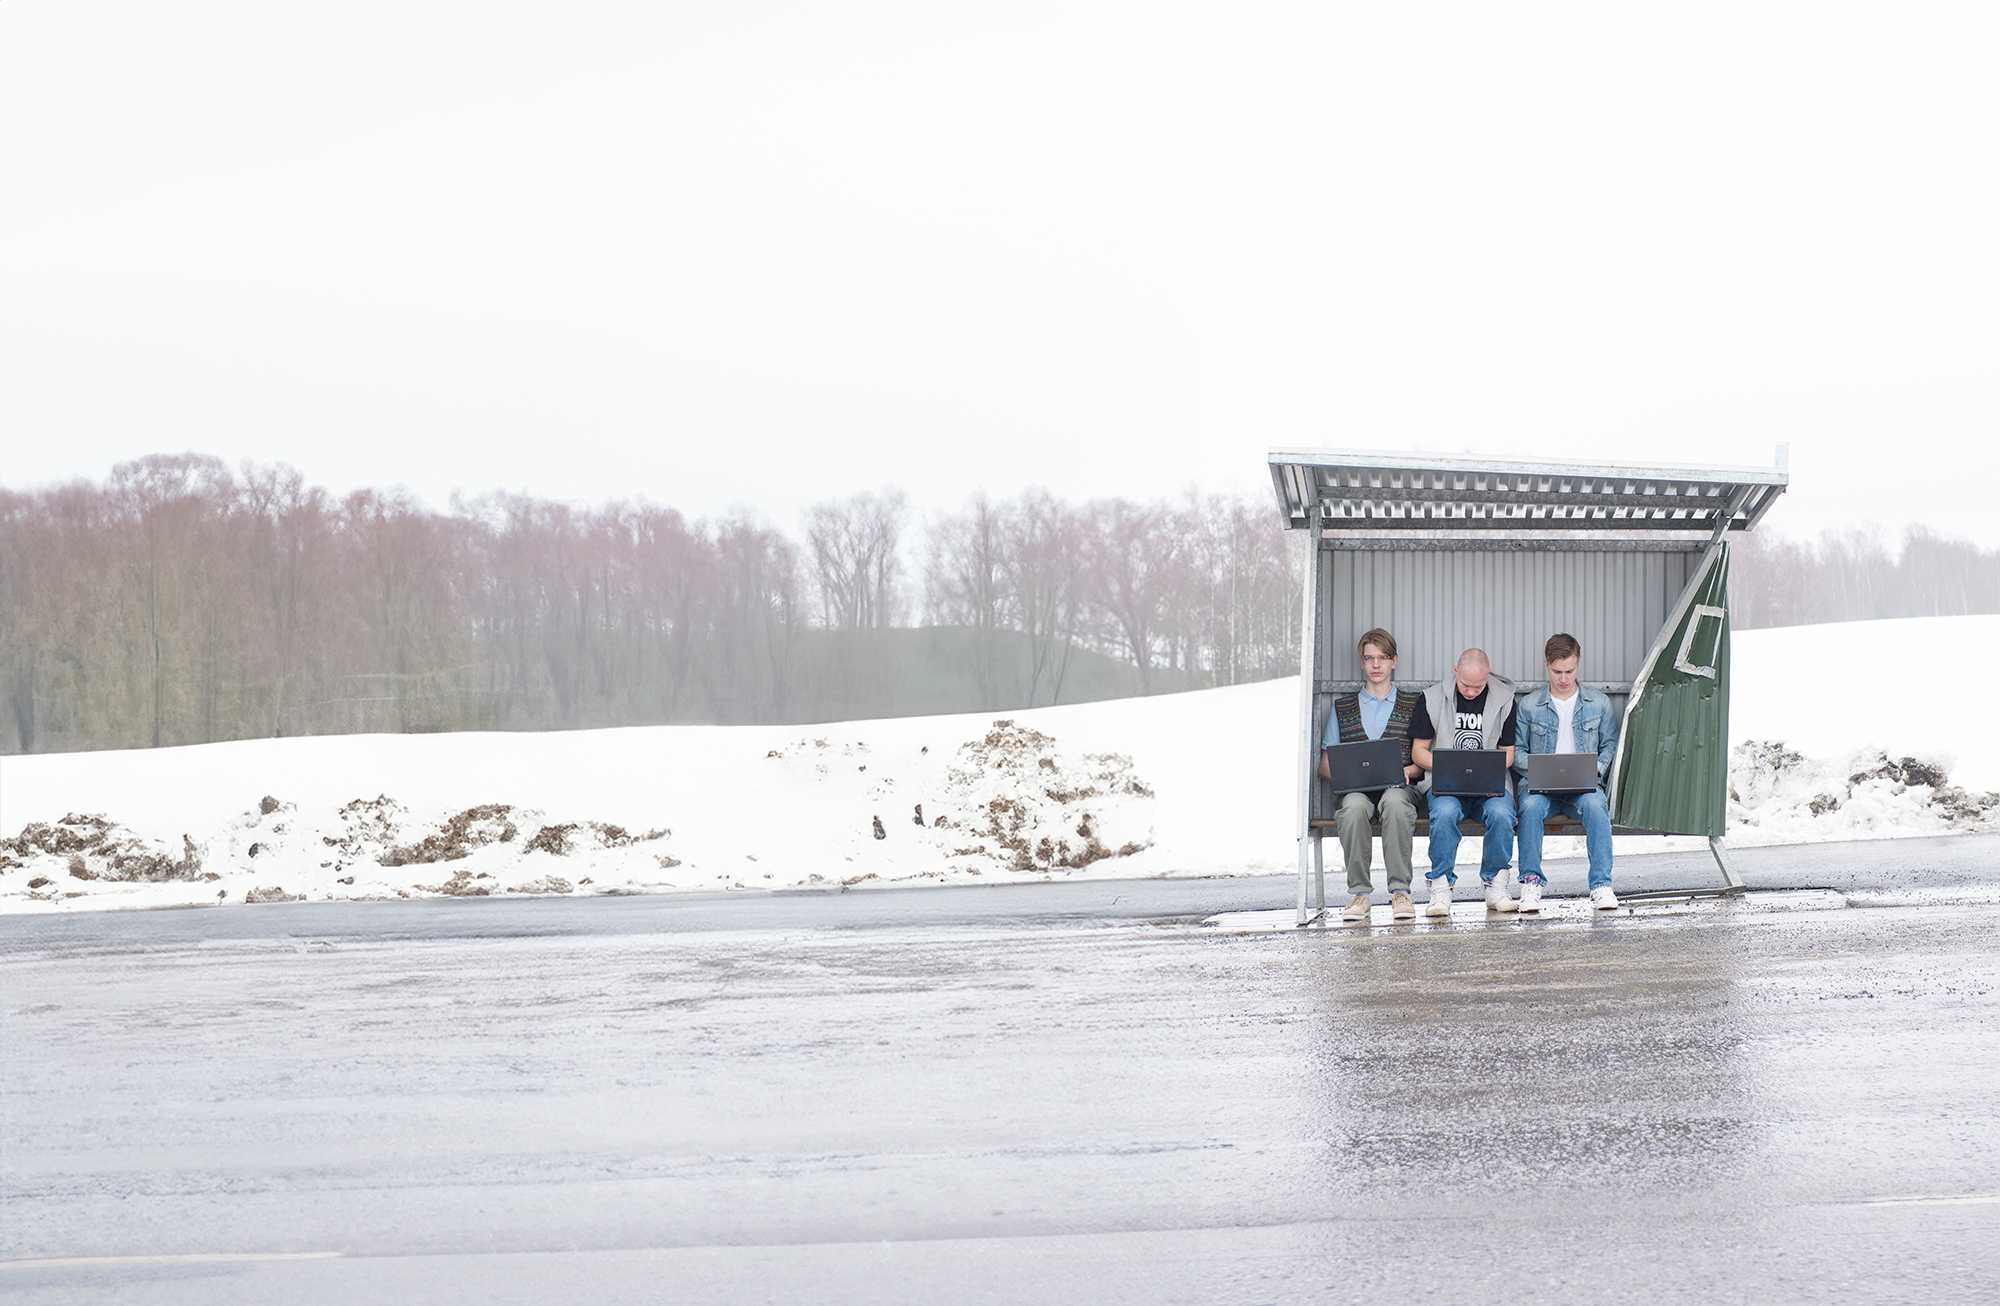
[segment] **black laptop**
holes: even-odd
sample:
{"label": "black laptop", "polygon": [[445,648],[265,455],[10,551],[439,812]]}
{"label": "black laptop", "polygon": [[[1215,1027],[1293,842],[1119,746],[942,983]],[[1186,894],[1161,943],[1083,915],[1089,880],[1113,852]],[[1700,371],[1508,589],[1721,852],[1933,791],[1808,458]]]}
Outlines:
{"label": "black laptop", "polygon": [[1433,749],[1431,792],[1435,794],[1468,797],[1494,797],[1505,793],[1506,754],[1504,750]]}
{"label": "black laptop", "polygon": [[1403,746],[1399,740],[1384,740],[1326,746],[1332,787],[1339,792],[1377,792],[1405,782]]}
{"label": "black laptop", "polygon": [[1527,783],[1530,791],[1557,794],[1585,793],[1598,788],[1598,756],[1594,753],[1564,753],[1560,754],[1535,754],[1528,757]]}

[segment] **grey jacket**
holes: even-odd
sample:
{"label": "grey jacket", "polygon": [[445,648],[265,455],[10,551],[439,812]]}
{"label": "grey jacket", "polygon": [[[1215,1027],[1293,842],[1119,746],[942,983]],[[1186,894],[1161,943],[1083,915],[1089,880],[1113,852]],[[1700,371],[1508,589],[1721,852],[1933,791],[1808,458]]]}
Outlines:
{"label": "grey jacket", "polygon": [[[1489,675],[1487,705],[1482,725],[1481,748],[1496,749],[1496,742],[1507,720],[1516,710],[1516,687],[1514,683],[1496,675]],[[1424,690],[1424,703],[1434,730],[1433,747],[1451,739],[1450,726],[1456,715],[1456,676],[1448,676]],[[1507,775],[1508,792],[1511,797],[1515,786],[1514,773],[1510,770]],[[1428,771],[1418,785],[1423,792],[1429,791],[1430,777]]]}

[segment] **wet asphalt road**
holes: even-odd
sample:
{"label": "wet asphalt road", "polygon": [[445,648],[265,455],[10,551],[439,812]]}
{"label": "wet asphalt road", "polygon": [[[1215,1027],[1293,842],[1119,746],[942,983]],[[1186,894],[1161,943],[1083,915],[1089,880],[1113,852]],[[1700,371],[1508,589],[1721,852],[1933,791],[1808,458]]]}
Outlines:
{"label": "wet asphalt road", "polygon": [[[1204,914],[1289,904],[1289,881],[1133,882],[786,897],[276,906],[0,921],[0,1296],[24,1302],[1269,1301],[1309,1299],[1987,1301],[2000,1293],[2000,837],[1745,852],[1744,874],[1766,892],[1746,901],[1491,923],[1468,902],[1449,925],[1230,935],[1194,923]],[[1695,858],[1621,868],[1621,887],[1707,878]]]}

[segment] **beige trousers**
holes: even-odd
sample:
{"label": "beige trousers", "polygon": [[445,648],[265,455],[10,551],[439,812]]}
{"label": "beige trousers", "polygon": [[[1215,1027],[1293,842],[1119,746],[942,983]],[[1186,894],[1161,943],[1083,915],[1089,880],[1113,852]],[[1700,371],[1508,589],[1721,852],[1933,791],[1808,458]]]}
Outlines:
{"label": "beige trousers", "polygon": [[1372,823],[1379,815],[1383,853],[1390,892],[1407,892],[1411,889],[1413,832],[1417,814],[1414,790],[1405,784],[1375,793],[1350,792],[1341,796],[1337,811],[1337,829],[1344,856],[1349,894],[1368,894],[1372,892]]}

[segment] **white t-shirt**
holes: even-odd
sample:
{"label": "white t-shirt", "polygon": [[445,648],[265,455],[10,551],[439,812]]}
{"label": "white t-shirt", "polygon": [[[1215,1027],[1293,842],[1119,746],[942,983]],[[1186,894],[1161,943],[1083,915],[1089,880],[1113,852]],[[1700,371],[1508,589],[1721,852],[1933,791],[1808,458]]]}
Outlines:
{"label": "white t-shirt", "polygon": [[1551,702],[1558,717],[1558,723],[1556,753],[1575,753],[1581,751],[1577,746],[1573,725],[1576,707],[1580,698],[1580,693],[1574,693],[1566,700],[1551,695]]}

